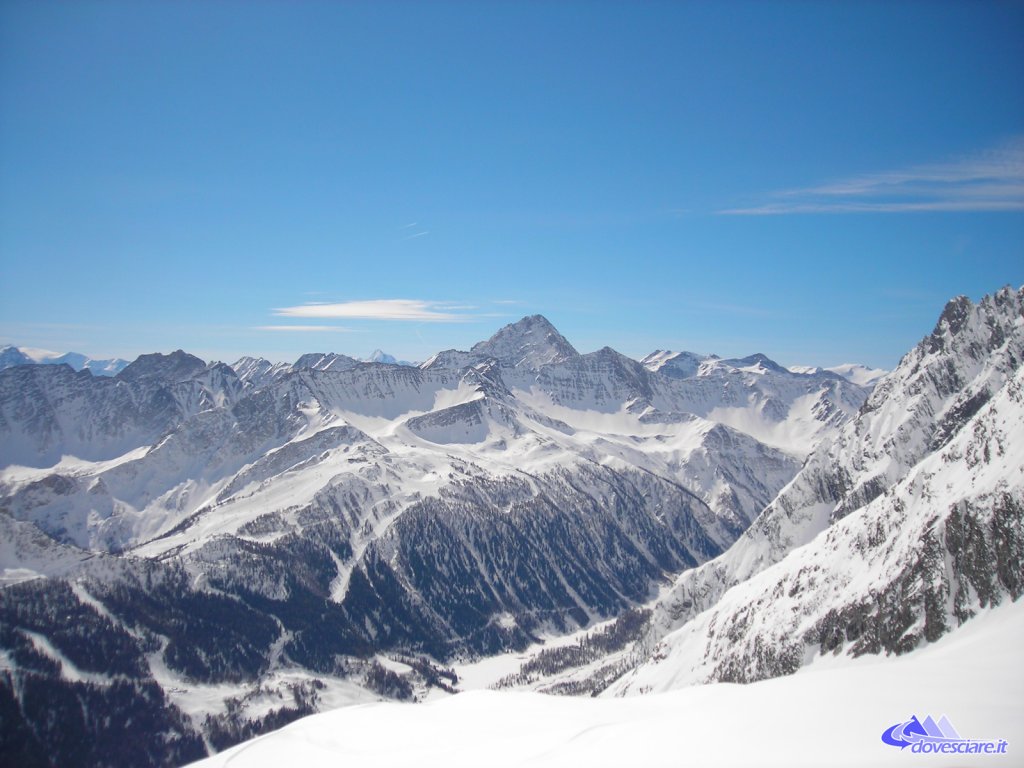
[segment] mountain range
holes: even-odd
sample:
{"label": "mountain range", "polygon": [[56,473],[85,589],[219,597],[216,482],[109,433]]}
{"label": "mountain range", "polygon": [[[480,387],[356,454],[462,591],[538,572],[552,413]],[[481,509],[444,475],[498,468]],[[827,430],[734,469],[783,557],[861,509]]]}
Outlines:
{"label": "mountain range", "polygon": [[[55,365],[68,364],[74,371],[88,370],[96,376],[115,376],[129,365],[129,361],[120,358],[102,359],[94,359],[77,352],[60,353],[40,349],[7,345],[0,348],[0,370],[16,366],[42,364]],[[285,364],[274,364],[262,358],[243,357],[231,367],[241,376],[247,372],[251,378],[254,370],[266,372],[272,370],[285,370],[309,364],[310,356],[306,354],[292,366]],[[377,348],[369,357],[354,362],[372,362],[410,366],[417,364],[399,359]],[[334,355],[312,355],[312,359]]]}
{"label": "mountain range", "polygon": [[76,352],[59,353],[34,348],[18,347],[7,345],[0,348],[0,370],[20,365],[46,364],[53,365],[67,364],[76,371],[87,370],[98,376],[114,376],[128,365],[128,361],[119,358],[105,359],[93,359]]}
{"label": "mountain range", "polygon": [[638,695],[711,682],[751,682],[791,674],[820,660],[852,659],[867,654],[903,655],[936,640],[979,614],[1019,598],[1024,588],[1024,456],[1018,438],[1024,423],[1024,292],[1006,288],[975,305],[962,296],[949,302],[932,332],[902,359],[896,369],[881,379],[858,412],[833,437],[820,441],[798,472],[725,553],[680,574],[606,652],[594,652],[587,636],[578,641],[588,652],[543,654],[509,673],[501,685],[564,693],[600,693],[606,696]]}
{"label": "mountain range", "polygon": [[[1004,289],[976,305],[961,297],[950,302],[932,333],[881,379],[862,367],[786,369],[761,354],[735,359],[658,351],[638,362],[607,348],[581,355],[543,316],[526,317],[465,351],[444,350],[415,368],[319,353],[285,366],[247,357],[230,366],[178,352],[142,356],[110,378],[61,366],[20,365],[0,372],[0,561],[6,586],[0,593],[0,699],[6,748],[30,761],[178,764],[318,709],[375,697],[418,698],[461,687],[455,667],[511,650],[528,659],[500,684],[566,693],[638,694],[708,681],[747,682],[793,672],[817,656],[908,652],[1022,592],[1022,455],[1013,437],[1023,424],[1024,292]],[[94,737],[88,755],[70,752],[54,721]],[[148,724],[128,743],[120,717],[128,713]],[[543,647],[542,640],[575,632],[580,644]]]}

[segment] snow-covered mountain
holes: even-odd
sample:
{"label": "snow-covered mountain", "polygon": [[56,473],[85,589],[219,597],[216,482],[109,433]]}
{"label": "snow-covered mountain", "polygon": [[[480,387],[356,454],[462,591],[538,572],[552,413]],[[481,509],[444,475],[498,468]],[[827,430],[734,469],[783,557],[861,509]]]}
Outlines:
{"label": "snow-covered mountain", "polygon": [[379,363],[406,366],[415,366],[419,364],[404,360],[400,360],[380,349],[375,349],[369,357],[363,359],[363,362]]}
{"label": "snow-covered mountain", "polygon": [[247,356],[241,358],[230,366],[248,389],[259,389],[289,373],[301,370],[346,370],[355,367],[361,363],[376,363],[389,365],[414,366],[415,364],[398,360],[392,356],[378,349],[373,352],[370,357],[361,360],[335,353],[311,353],[300,356],[294,363],[273,363],[266,359]]}
{"label": "snow-covered mountain", "polygon": [[[700,375],[685,381],[659,375],[608,348],[581,356],[542,318],[534,316],[507,327],[465,354],[472,363],[461,368],[441,365],[436,358],[419,369],[361,362],[338,354],[307,354],[289,367],[245,357],[233,367],[206,363],[183,352],[143,356],[111,380],[93,381],[62,369],[20,368],[0,378],[4,464],[37,469],[0,472],[0,490],[15,517],[32,520],[56,537],[93,549],[132,549],[193,519],[191,539],[203,540],[196,525],[205,515],[217,518],[217,533],[232,533],[256,511],[273,512],[279,502],[266,502],[263,489],[238,494],[258,474],[265,489],[283,472],[295,488],[290,502],[311,501],[329,483],[323,469],[356,481],[360,472],[346,459],[339,470],[330,450],[349,447],[351,439],[332,444],[343,431],[384,458],[370,462],[375,473],[386,460],[404,488],[419,488],[422,476],[438,476],[427,495],[449,488],[453,457],[472,466],[480,478],[536,477],[578,466],[602,472],[644,472],[680,486],[706,509],[708,532],[717,547],[726,547],[798,468],[797,463],[820,435],[834,431],[864,401],[865,391],[834,378],[825,381],[754,363],[743,368],[711,360]],[[387,497],[385,481],[373,480],[377,495]]]}
{"label": "snow-covered mountain", "polygon": [[652,607],[652,613],[580,641],[570,653],[554,649],[509,675],[505,684],[558,692],[644,693],[715,680],[744,682],[789,673],[816,657],[907,652],[957,627],[978,612],[1020,596],[1024,586],[1024,540],[1021,533],[1024,504],[1024,456],[1014,439],[1024,426],[1024,292],[1005,289],[975,305],[961,297],[950,302],[935,328],[876,388],[859,413],[834,439],[823,441],[795,477],[724,555],[683,573]]}
{"label": "snow-covered mountain", "polygon": [[696,375],[700,369],[700,365],[706,360],[719,359],[714,355],[706,356],[700,355],[690,352],[674,352],[666,350],[657,350],[645,357],[640,361],[648,370],[676,378],[686,378]]}
{"label": "snow-covered mountain", "polygon": [[[828,374],[833,374],[863,387],[871,388],[888,372],[859,364],[851,363],[828,367],[804,366],[797,365],[784,368],[762,354],[755,354],[747,358],[722,361],[727,365],[740,368],[748,368],[760,365],[777,373],[783,374],[787,372],[801,376],[828,378]],[[639,361],[649,370],[656,371],[674,378],[686,378],[698,375],[704,362],[721,360],[717,355],[702,355],[690,352],[674,352],[666,350],[657,350]]]}
{"label": "snow-covered mountain", "polygon": [[252,389],[258,389],[292,370],[291,364],[285,363],[274,363],[263,358],[257,358],[249,356],[245,356],[234,362],[231,367],[245,387]]}
{"label": "snow-covered mountain", "polygon": [[448,350],[436,354],[420,365],[423,370],[459,369],[493,360],[507,368],[522,368],[529,371],[534,371],[547,364],[560,363],[576,359],[580,355],[565,338],[542,315],[534,315],[525,318],[500,330],[489,339],[475,344],[470,351]]}
{"label": "snow-covered mountain", "polygon": [[1024,593],[1024,445],[1019,438],[1024,420],[1024,292],[1006,288],[974,305],[962,296],[948,303],[935,329],[880,382],[858,415],[833,441],[821,444],[799,473],[726,554],[682,575],[655,612],[652,633],[665,636],[647,664],[618,682],[613,690],[621,693],[664,689],[707,680],[748,681],[792,672],[817,654],[903,653],[937,638],[982,610]]}
{"label": "snow-covered mountain", "polygon": [[44,364],[58,365],[65,364],[70,365],[75,371],[88,370],[96,376],[114,376],[128,365],[128,361],[119,358],[103,359],[93,359],[76,352],[59,353],[46,350],[8,345],[0,348],[0,370],[19,365]]}
{"label": "snow-covered mountain", "polygon": [[811,366],[790,366],[789,370],[795,373],[812,374],[823,372],[829,372],[834,373],[860,386],[873,387],[888,371],[874,368],[855,363],[846,363],[841,365],[822,368]]}
{"label": "snow-covered mountain", "polygon": [[[851,529],[865,506],[892,504],[891,529],[918,524],[927,511],[913,496],[919,486],[954,505],[964,520],[1011,521],[1020,508],[1002,500],[998,460],[1019,461],[1005,437],[1017,416],[1013,387],[1020,358],[1020,295],[1006,290],[976,307],[954,301],[933,335],[872,391],[830,371],[792,372],[761,354],[730,360],[658,353],[639,363],[609,348],[581,355],[541,316],[526,317],[466,351],[443,351],[418,367],[360,361],[337,354],[308,354],[289,366],[246,357],[229,367],[181,353],[144,356],[108,380],[60,367],[20,366],[0,373],[0,507],[14,545],[0,549],[7,588],[0,590],[0,711],[18,712],[22,750],[49,749],[56,743],[24,704],[27,689],[66,702],[62,716],[92,737],[95,753],[134,763],[181,762],[316,709],[379,695],[406,699],[459,684],[445,664],[515,649],[620,616],[567,656],[595,663],[568,673],[560,690],[602,690],[628,669],[614,691],[658,687],[645,678],[647,651],[689,660],[694,644],[671,656],[677,633],[693,632],[702,613],[821,533]],[[760,646],[735,641],[707,677],[747,680],[791,670],[771,660],[790,657],[795,642],[810,643],[805,624],[847,627],[848,620],[818,615],[825,598],[804,608],[795,630],[765,605]],[[977,494],[957,494],[961,476],[939,472],[970,455],[988,466]],[[147,736],[127,746],[112,725],[129,710],[154,723]],[[962,577],[990,604],[1020,588],[983,574]],[[873,572],[892,563],[846,543],[813,563],[841,555]],[[837,577],[828,583],[853,601],[833,603],[840,617],[863,615],[863,596]],[[964,523],[969,546],[951,549],[950,574],[970,571],[956,557],[989,540]],[[88,651],[89,647],[117,648],[117,663]],[[984,557],[1013,564],[1017,543],[1009,551]]]}
{"label": "snow-covered mountain", "polygon": [[84,371],[76,372],[65,366],[17,366],[0,372],[0,465],[22,465],[27,467],[56,468],[66,455],[69,461],[103,461],[129,458],[133,451],[149,449],[166,432],[189,417],[202,412],[232,406],[243,390],[232,368],[219,363],[208,364],[180,350],[168,355],[143,355],[113,377],[95,377]]}
{"label": "snow-covered mountain", "polygon": [[744,432],[767,444],[802,458],[807,455],[807,447],[816,444],[857,412],[870,388],[851,382],[836,374],[819,369],[804,373],[788,370],[761,353],[744,358],[723,360],[713,355],[704,357],[690,353],[654,352],[640,363],[648,370],[660,374],[656,379],[654,401],[659,408],[676,410],[701,416]]}

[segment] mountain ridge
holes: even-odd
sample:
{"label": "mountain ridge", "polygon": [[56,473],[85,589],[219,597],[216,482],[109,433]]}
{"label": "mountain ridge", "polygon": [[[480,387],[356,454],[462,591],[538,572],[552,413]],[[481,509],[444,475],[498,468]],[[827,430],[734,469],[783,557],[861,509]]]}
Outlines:
{"label": "mountain ridge", "polygon": [[[525,648],[552,634],[580,631],[617,616],[597,647],[613,649],[604,666],[563,674],[560,691],[638,692],[666,670],[643,655],[653,647],[673,664],[694,654],[694,616],[819,532],[855,526],[865,505],[891,504],[885,490],[906,481],[923,456],[981,456],[992,479],[994,454],[1008,427],[992,414],[1009,409],[1020,299],[1001,293],[984,304],[982,321],[956,303],[922,345],[872,391],[831,372],[793,373],[760,354],[724,361],[663,354],[638,362],[607,347],[581,355],[541,316],[524,317],[464,352],[450,350],[415,368],[318,353],[290,366],[245,357],[233,366],[205,362],[183,352],[142,357],[115,379],[101,379],[58,366],[22,366],[0,372],[0,506],[18,545],[0,550],[7,585],[0,593],[0,640],[11,670],[0,676],[0,701],[29,732],[44,733],[19,698],[26,686],[67,703],[63,719],[102,735],[97,749],[114,749],[100,717],[117,723],[128,711],[148,712],[158,726],[133,749],[158,750],[155,734],[172,734],[176,761],[202,754],[204,742],[221,746],[321,707],[320,693],[335,702],[364,700],[369,693],[402,699],[459,685],[442,665]],[[789,671],[793,638],[815,637],[824,649],[864,612],[857,603],[837,607],[836,615],[801,614],[811,624],[780,639],[777,617],[756,636],[779,650],[761,658],[734,637],[710,674],[737,681]],[[1017,507],[994,496],[971,500],[949,529],[971,531],[971,519],[1012,520]],[[870,464],[859,446],[893,436],[899,450],[890,464]],[[120,649],[117,670],[81,651],[91,644]],[[261,703],[267,694],[295,702],[273,717]],[[977,565],[970,584],[1002,595]],[[215,703],[196,703],[211,684],[226,692]],[[52,606],[78,618],[72,629],[55,620]],[[114,697],[115,675],[131,685]],[[830,493],[831,507],[806,498]],[[917,407],[889,412],[891,400]],[[675,651],[678,631],[692,638]],[[132,762],[154,762],[139,751]]]}

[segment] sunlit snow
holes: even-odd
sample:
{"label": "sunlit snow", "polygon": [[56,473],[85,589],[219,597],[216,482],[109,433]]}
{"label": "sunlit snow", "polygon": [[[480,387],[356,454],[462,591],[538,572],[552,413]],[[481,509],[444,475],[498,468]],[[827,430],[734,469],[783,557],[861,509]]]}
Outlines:
{"label": "sunlit snow", "polygon": [[[276,768],[282,765],[333,768],[344,765],[389,766],[672,766],[905,766],[926,760],[929,766],[965,765],[962,756],[912,755],[880,741],[885,728],[916,715],[948,716],[964,738],[1007,739],[1011,756],[1024,750],[1024,670],[1018,652],[1024,639],[1024,603],[1019,602],[986,613],[940,641],[902,658],[822,659],[794,675],[748,685],[718,684],[625,699],[564,698],[532,693],[475,691],[423,704],[372,703],[315,715],[196,764],[203,767]],[[1005,759],[991,757],[991,765],[1008,765]]]}

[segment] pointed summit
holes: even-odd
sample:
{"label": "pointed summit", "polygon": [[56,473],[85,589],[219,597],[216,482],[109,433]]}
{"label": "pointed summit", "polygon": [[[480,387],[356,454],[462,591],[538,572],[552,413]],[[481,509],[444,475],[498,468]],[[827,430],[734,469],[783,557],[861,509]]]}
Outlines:
{"label": "pointed summit", "polygon": [[537,368],[543,365],[562,362],[577,357],[578,353],[547,319],[541,315],[532,315],[504,327],[487,340],[474,345],[471,350],[472,355],[491,357],[508,366],[523,366],[531,368]]}

